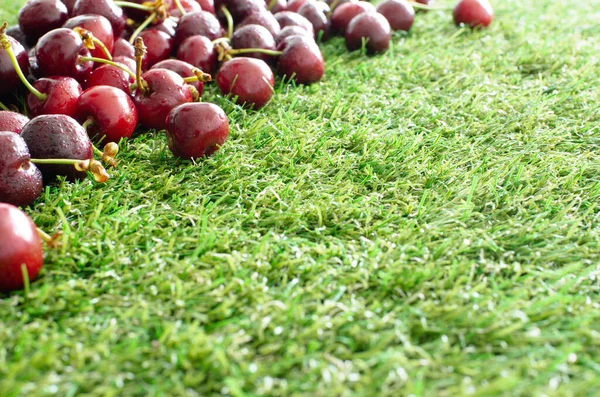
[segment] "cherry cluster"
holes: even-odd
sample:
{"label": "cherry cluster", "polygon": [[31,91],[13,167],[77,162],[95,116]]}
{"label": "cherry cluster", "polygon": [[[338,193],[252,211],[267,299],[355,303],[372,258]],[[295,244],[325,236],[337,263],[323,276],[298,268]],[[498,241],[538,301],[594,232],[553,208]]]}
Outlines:
{"label": "cherry cluster", "polygon": [[[42,192],[43,186],[61,176],[72,181],[92,175],[96,182],[105,182],[109,177],[106,168],[115,167],[119,140],[130,137],[138,127],[165,131],[168,145],[174,155],[186,159],[197,159],[212,154],[225,143],[229,132],[228,115],[217,105],[200,101],[205,85],[214,79],[220,91],[240,105],[258,109],[268,103],[274,93],[275,75],[298,84],[310,84],[321,80],[325,70],[323,57],[317,42],[327,40],[336,34],[343,35],[349,51],[365,48],[367,53],[380,53],[388,49],[392,30],[410,30],[415,18],[415,9],[436,9],[430,0],[384,0],[375,7],[370,2],[355,0],[198,0],[28,0],[18,14],[18,25],[8,27],[6,23],[0,26],[0,97],[24,98],[24,115],[0,103],[3,109],[0,113],[0,291],[19,289],[36,276],[42,264],[42,239],[52,245],[56,240],[35,227],[31,219],[16,207],[30,205]],[[487,0],[460,0],[454,9],[454,22],[472,27],[489,25],[493,12]]]}

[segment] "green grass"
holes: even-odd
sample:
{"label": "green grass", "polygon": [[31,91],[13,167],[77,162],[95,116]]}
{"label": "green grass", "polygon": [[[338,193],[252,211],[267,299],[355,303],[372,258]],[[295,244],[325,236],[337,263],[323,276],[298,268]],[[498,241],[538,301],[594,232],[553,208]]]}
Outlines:
{"label": "green grass", "polygon": [[[323,45],[328,70],[322,83],[307,87],[280,86],[272,103],[259,112],[246,111],[217,96],[213,86],[205,98],[221,105],[230,116],[231,138],[213,158],[194,164],[173,159],[162,133],[141,134],[123,145],[120,166],[104,186],[89,181],[52,185],[28,212],[48,232],[64,230],[64,247],[47,251],[44,270],[28,296],[19,292],[0,298],[0,396],[351,396],[486,396],[589,396],[600,394],[600,90],[599,86],[600,10],[594,1],[495,1],[496,19],[490,29],[478,32],[455,29],[447,13],[420,14],[411,35],[395,34],[393,50],[377,58],[347,52],[340,38]],[[4,0],[1,17],[15,21],[15,6]]]}

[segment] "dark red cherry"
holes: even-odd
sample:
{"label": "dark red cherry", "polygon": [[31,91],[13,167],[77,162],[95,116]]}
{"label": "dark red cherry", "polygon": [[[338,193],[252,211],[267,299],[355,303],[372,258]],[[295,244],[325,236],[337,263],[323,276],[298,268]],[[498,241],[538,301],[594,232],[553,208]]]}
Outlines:
{"label": "dark red cherry", "polygon": [[[201,6],[194,0],[180,0],[181,5],[184,10],[188,13],[202,10]],[[168,9],[168,12],[171,17],[181,18],[182,14],[174,1],[173,1]]]}
{"label": "dark red cherry", "polygon": [[139,121],[147,128],[164,129],[166,116],[174,107],[184,103],[192,102],[193,98],[190,88],[178,74],[169,70],[163,69],[150,69],[142,75],[142,79],[146,82],[147,86],[145,90],[137,89],[133,96],[133,100],[138,110]]}
{"label": "dark red cherry", "polygon": [[357,2],[351,2],[340,5],[336,7],[331,16],[331,24],[333,30],[343,34],[351,20],[356,16],[362,13],[369,12],[373,13],[376,12],[376,8],[372,4],[365,1],[359,1]]}
{"label": "dark red cherry", "polygon": [[23,267],[24,265],[28,275],[28,279],[32,281],[38,276],[43,264],[43,251],[42,242],[37,230],[36,226],[30,217],[16,207],[12,205],[4,203],[0,203],[0,245],[0,292],[8,292],[21,289],[25,286],[25,281],[23,275]]}
{"label": "dark red cherry", "polygon": [[197,0],[197,1],[201,7],[202,10],[215,14],[214,4],[214,0]]}
{"label": "dark red cherry", "polygon": [[[104,16],[87,14],[86,15],[82,15],[71,18],[66,21],[63,27],[70,29],[77,27],[82,28],[91,32],[95,38],[101,41],[109,52],[112,53],[114,45],[114,35],[112,26],[108,20]],[[101,58],[106,58],[106,57],[102,49],[97,46],[92,50],[90,50],[91,56]]]}
{"label": "dark red cherry", "polygon": [[324,1],[311,0],[307,0],[305,4],[302,5],[298,11],[298,14],[304,17],[312,24],[315,35],[315,37],[321,36],[321,40],[327,40],[330,33],[330,23],[328,17],[327,17],[330,11],[330,7]]}
{"label": "dark red cherry", "polygon": [[332,11],[343,4],[350,2],[356,2],[359,0],[326,0],[325,2],[329,5]]}
{"label": "dark red cherry", "polygon": [[0,131],[10,131],[15,133],[20,134],[23,127],[30,119],[23,114],[11,111],[6,111],[2,110],[0,113]]}
{"label": "dark red cherry", "polygon": [[216,105],[209,103],[188,103],[176,107],[168,114],[166,122],[166,130],[168,146],[174,155],[185,159],[195,159],[210,155],[220,148],[225,142],[228,136],[229,130],[229,125],[227,116],[223,110]]}
{"label": "dark red cherry", "polygon": [[231,96],[240,105],[244,104],[255,109],[261,108],[269,101],[273,94],[274,76],[270,68],[264,61],[252,58],[238,57],[230,60],[224,63],[219,70],[216,79],[217,84],[222,94]]}
{"label": "dark red cherry", "polygon": [[76,0],[61,0],[66,6],[68,11],[68,15],[72,15],[72,13]]}
{"label": "dark red cherry", "polygon": [[218,64],[218,55],[210,39],[203,36],[197,35],[195,36],[191,36],[181,43],[177,52],[177,59],[188,63],[200,69],[206,73],[213,74],[216,72]]}
{"label": "dark red cherry", "polygon": [[61,27],[68,18],[68,8],[59,0],[28,0],[20,10],[18,15],[19,25],[24,34],[30,39],[35,40],[51,30]]}
{"label": "dark red cherry", "polygon": [[121,36],[126,24],[126,19],[121,8],[114,4],[113,0],[77,0],[72,11],[71,15],[75,16],[87,14],[94,14],[103,16],[110,21],[115,38],[121,37]]}
{"label": "dark red cherry", "polygon": [[269,0],[268,2],[268,6],[272,6],[270,5],[273,4],[272,9],[271,7],[269,11],[273,14],[276,14],[280,12],[285,11],[287,10],[288,4],[287,0],[275,0],[274,4]]}
{"label": "dark red cherry", "polygon": [[169,35],[172,39],[176,39],[176,29],[179,22],[178,18],[169,17],[160,23],[153,26],[153,29],[156,29],[161,31]]}
{"label": "dark red cherry", "polygon": [[277,45],[278,45],[282,42],[288,37],[296,35],[301,35],[306,36],[312,39],[313,39],[313,36],[305,29],[298,26],[287,26],[281,30],[279,34],[275,39]]}
{"label": "dark red cherry", "polygon": [[135,50],[133,45],[123,38],[119,38],[115,40],[112,54],[113,58],[121,56],[130,58],[135,60]]}
{"label": "dark red cherry", "polygon": [[84,82],[93,69],[94,64],[90,61],[80,61],[80,57],[89,57],[90,53],[84,44],[79,35],[70,29],[60,28],[51,31],[42,36],[38,42],[35,53],[40,71],[43,76],[65,76],[72,77],[81,83]]}
{"label": "dark red cherry", "polygon": [[147,51],[144,57],[144,64],[145,68],[149,68],[156,63],[166,59],[170,56],[173,51],[174,45],[174,40],[167,34],[156,29],[149,29],[141,32],[139,35],[144,41]]}
{"label": "dark red cherry", "polygon": [[26,37],[24,33],[20,29],[19,25],[13,25],[6,28],[6,35],[10,36],[20,43],[24,48],[27,51],[33,47],[38,40],[32,40]]}
{"label": "dark red cherry", "polygon": [[[151,69],[166,69],[174,72],[178,74],[183,78],[194,77],[195,75],[194,70],[197,68],[186,62],[176,59],[168,59],[155,64]],[[195,81],[188,84],[196,88],[200,96],[203,94],[204,82],[200,81]]]}
{"label": "dark red cherry", "polygon": [[114,87],[106,86],[95,86],[84,91],[79,100],[78,115],[78,121],[87,123],[87,132],[90,137],[104,144],[108,142],[118,142],[123,138],[129,138],[133,133],[137,125],[138,119],[138,114],[136,108],[129,95],[123,91]]}
{"label": "dark red cherry", "polygon": [[[21,82],[9,57],[6,51],[0,47],[0,95],[12,93],[16,91],[21,86]],[[7,35],[7,39],[9,42],[13,52],[24,75],[27,76],[29,69],[29,58],[27,53],[21,44],[15,39]]]}
{"label": "dark red cherry", "polygon": [[40,194],[43,188],[42,175],[38,168],[30,162],[30,154],[26,144],[22,137],[10,131],[0,131],[0,202],[8,203],[17,206],[26,206],[31,204]]}
{"label": "dark red cherry", "polygon": [[259,12],[266,9],[266,4],[264,0],[215,0],[214,5],[217,15],[222,16],[221,7],[225,6],[231,14],[235,23],[237,23],[241,21],[248,16],[254,13]]}
{"label": "dark red cherry", "polygon": [[363,39],[366,40],[366,47],[367,53],[379,53],[387,50],[391,39],[391,28],[386,18],[382,15],[378,13],[362,13],[352,19],[345,32],[345,37],[347,48],[351,51],[362,48]]}
{"label": "dark red cherry", "polygon": [[205,36],[211,40],[214,40],[223,36],[224,35],[224,31],[218,19],[212,14],[206,11],[199,11],[186,14],[181,18],[176,30],[176,39],[177,43],[181,43],[190,36],[199,35]]}
{"label": "dark red cherry", "polygon": [[265,28],[270,32],[273,37],[277,36],[280,32],[280,28],[279,24],[273,15],[269,11],[263,10],[262,11],[252,14],[248,16],[237,25],[237,29],[247,25],[259,25]]}
{"label": "dark red cherry", "polygon": [[39,79],[33,83],[33,87],[47,96],[45,99],[39,99],[32,93],[28,94],[26,100],[26,106],[31,117],[48,114],[60,114],[73,117],[76,113],[77,107],[77,102],[82,92],[81,86],[74,78],[59,76],[44,78]]}
{"label": "dark red cherry", "polygon": [[392,30],[402,30],[408,32],[414,23],[415,15],[415,11],[412,5],[408,2],[404,0],[385,0],[377,5],[377,11],[385,17],[388,21]]}
{"label": "dark red cherry", "polygon": [[490,25],[493,19],[493,8],[487,0],[460,0],[453,10],[454,21],[456,25],[464,24],[472,27],[486,27]]}
{"label": "dark red cherry", "polygon": [[324,73],[324,59],[318,46],[312,38],[307,36],[295,35],[285,39],[278,47],[282,52],[278,60],[277,70],[279,75],[283,76],[292,77],[297,83],[304,84],[309,84],[320,80]]}
{"label": "dark red cherry", "polygon": [[[88,88],[98,86],[109,86],[117,88],[128,94],[131,93],[130,86],[135,83],[135,79],[127,72],[121,69],[111,65],[101,65],[92,71],[86,82],[86,87]],[[128,65],[122,63],[120,65],[129,69]]]}
{"label": "dark red cherry", "polygon": [[[32,159],[63,159],[88,160],[93,158],[93,149],[86,130],[74,119],[65,115],[42,115],[34,118],[22,129],[21,136],[26,141]],[[78,171],[71,165],[37,164],[43,175],[45,183],[49,183],[58,175],[66,176],[71,181],[86,177],[86,172]]]}
{"label": "dark red cherry", "polygon": [[[254,48],[274,51],[276,46],[275,40],[269,31],[265,28],[259,25],[245,25],[235,31],[231,38],[231,45],[233,49],[245,49]],[[244,56],[261,59],[267,62],[272,60],[274,56],[258,52],[254,52],[250,53],[245,53]]]}
{"label": "dark red cherry", "polygon": [[303,28],[309,32],[314,36],[314,30],[311,22],[304,17],[296,13],[289,11],[284,11],[273,15],[280,25],[280,28],[283,29],[288,26],[298,26]]}
{"label": "dark red cherry", "polygon": [[291,12],[295,12],[297,13],[301,6],[302,6],[309,0],[293,0],[289,2],[288,2],[286,10]]}
{"label": "dark red cherry", "polygon": [[130,57],[124,56],[113,56],[113,62],[120,63],[126,65],[130,71],[135,72],[136,68],[136,63],[135,59]]}

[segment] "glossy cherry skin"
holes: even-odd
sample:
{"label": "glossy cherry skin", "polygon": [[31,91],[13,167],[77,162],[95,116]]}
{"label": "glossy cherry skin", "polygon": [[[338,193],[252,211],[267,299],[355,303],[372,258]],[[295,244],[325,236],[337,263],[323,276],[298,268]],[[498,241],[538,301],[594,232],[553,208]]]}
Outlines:
{"label": "glossy cherry skin", "polygon": [[280,32],[275,39],[277,45],[278,45],[282,42],[288,37],[296,35],[300,35],[308,37],[312,39],[313,39],[313,36],[307,31],[305,29],[298,26],[288,26],[284,28],[280,30]]}
{"label": "glossy cherry skin", "polygon": [[215,14],[214,1],[215,0],[197,0],[198,4],[200,5],[202,10]]}
{"label": "glossy cherry skin", "polygon": [[177,43],[181,43],[190,36],[199,35],[205,36],[211,40],[214,40],[223,36],[225,32],[217,18],[212,14],[206,11],[198,11],[187,14],[181,18],[176,30],[176,39]]}
{"label": "glossy cherry skin", "polygon": [[166,116],[175,107],[184,103],[192,102],[193,98],[190,88],[177,73],[164,69],[150,69],[141,76],[147,82],[148,88],[147,92],[137,89],[133,97],[134,104],[138,110],[139,121],[147,128],[164,129]]}
{"label": "glossy cherry skin", "polygon": [[26,144],[22,137],[10,131],[0,131],[0,202],[8,203],[17,206],[26,206],[32,203],[40,194],[43,188],[42,175],[38,168],[30,162],[30,155]]}
{"label": "glossy cherry skin", "polygon": [[273,73],[269,67],[264,61],[252,58],[241,57],[231,59],[223,64],[218,72],[216,79],[217,84],[222,94],[229,95],[235,100],[237,104],[244,105],[258,109],[266,105],[273,95],[274,77]]}
{"label": "glossy cherry skin", "polygon": [[26,104],[29,114],[33,117],[46,114],[60,114],[74,117],[77,109],[77,102],[82,92],[81,86],[74,78],[59,76],[42,78],[34,82],[33,86],[41,92],[47,95],[47,99],[41,101],[31,93],[27,94]]}
{"label": "glossy cherry skin", "polygon": [[112,51],[113,58],[121,56],[127,57],[135,60],[135,50],[132,44],[131,44],[126,40],[122,38],[119,38],[115,40],[113,48],[113,53]]}
{"label": "glossy cherry skin", "polygon": [[137,125],[138,119],[138,115],[136,107],[128,94],[118,88],[107,86],[97,86],[89,88],[83,92],[79,100],[78,115],[77,119],[82,123],[87,120],[93,120],[93,123],[87,127],[88,136],[93,139],[104,144],[110,142],[118,142],[123,138],[129,138],[133,133]]}
{"label": "glossy cherry skin", "polygon": [[[64,27],[70,29],[77,27],[85,29],[91,32],[93,36],[102,42],[110,53],[112,53],[114,45],[114,35],[112,27],[109,21],[105,17],[98,15],[92,15],[88,14],[74,17],[67,20],[63,26]],[[106,58],[106,57],[102,49],[97,46],[95,48],[89,51],[93,57]]]}
{"label": "glossy cherry skin", "polygon": [[29,118],[23,114],[11,111],[6,111],[2,110],[0,113],[0,131],[10,131],[19,134],[26,123],[29,122]]}
{"label": "glossy cherry skin", "polygon": [[82,84],[93,70],[94,63],[90,61],[80,62],[80,57],[88,57],[91,55],[88,49],[84,45],[79,35],[70,29],[64,28],[60,28],[51,31],[42,36],[36,46],[35,54],[37,59],[40,72],[44,76],[65,76],[72,77]]}
{"label": "glossy cherry skin", "polygon": [[369,54],[384,52],[389,48],[389,43],[391,39],[391,28],[386,18],[382,15],[378,13],[362,13],[352,19],[345,32],[345,37],[347,48],[351,51],[361,49],[363,38],[367,40],[366,45],[366,49]]}
{"label": "glossy cherry skin", "polygon": [[[127,72],[111,65],[101,65],[92,71],[86,82],[86,86],[87,88],[99,86],[109,86],[117,88],[127,94],[131,93],[130,86],[135,83],[134,78]],[[124,67],[128,67],[126,64],[120,64]]]}
{"label": "glossy cherry skin", "polygon": [[[65,115],[43,115],[33,118],[23,129],[20,136],[26,141],[32,159],[68,159],[87,160],[93,158],[92,145],[85,129],[74,119]],[[69,181],[85,178],[87,174],[76,170],[73,165],[57,165],[39,164],[38,167],[42,173],[45,184],[49,183],[58,175],[65,175]]]}
{"label": "glossy cherry skin", "polygon": [[120,37],[126,25],[126,19],[122,9],[114,4],[113,0],[77,0],[70,15],[75,16],[87,14],[92,14],[104,16],[105,18],[109,20],[112,26],[115,38]]}
{"label": "glossy cherry skin", "polygon": [[289,2],[288,2],[286,10],[288,11],[297,13],[301,6],[302,6],[309,0],[293,0]]}
{"label": "glossy cherry skin", "polygon": [[152,27],[154,29],[160,30],[168,35],[173,39],[177,38],[176,37],[176,29],[179,22],[179,18],[168,17],[162,22]]}
{"label": "glossy cherry skin", "polygon": [[277,70],[279,75],[283,76],[292,77],[298,84],[308,84],[319,81],[322,77],[325,69],[324,64],[324,59],[318,46],[311,37],[297,35],[286,38],[278,47],[279,50],[283,51],[278,60]]}
{"label": "glossy cherry skin", "polygon": [[68,11],[68,15],[72,15],[72,13],[76,0],[61,0],[66,6]]}
{"label": "glossy cherry skin", "polygon": [[156,63],[169,58],[174,48],[174,39],[165,33],[156,29],[148,29],[141,32],[139,36],[144,40],[144,44],[147,48],[147,52],[144,56],[144,64],[146,68],[149,68]]}
{"label": "glossy cherry skin", "polygon": [[68,18],[68,8],[59,0],[28,0],[20,10],[18,15],[19,25],[24,34],[30,39],[36,40],[43,35],[51,30],[61,27]]}
{"label": "glossy cherry skin", "polygon": [[493,8],[487,0],[460,0],[453,10],[454,21],[456,25],[464,24],[473,28],[476,27],[486,27],[490,25],[493,19]]}
{"label": "glossy cherry skin", "polygon": [[[0,95],[12,93],[16,91],[22,84],[5,50],[0,49]],[[29,73],[29,58],[27,53],[23,46],[15,39],[13,37],[7,36],[11,44],[11,47],[17,59],[19,65],[25,76]]]}
{"label": "glossy cherry skin", "polygon": [[384,0],[383,2],[378,4],[376,10],[387,19],[390,25],[391,29],[395,31],[400,30],[409,32],[414,22],[415,16],[415,11],[412,5],[408,2],[404,0]]}
{"label": "glossy cherry skin", "polygon": [[[178,74],[184,78],[191,77],[195,76],[194,71],[196,67],[186,62],[176,59],[168,59],[155,64],[151,69],[166,69],[174,72]],[[203,93],[204,83],[201,81],[195,81],[188,84],[196,88],[200,97]]]}
{"label": "glossy cherry skin", "polygon": [[280,25],[280,28],[283,29],[288,26],[298,26],[303,28],[309,32],[314,36],[314,30],[311,22],[304,17],[296,13],[289,11],[284,11],[273,15]]}
{"label": "glossy cherry skin", "polygon": [[34,280],[38,276],[43,264],[43,248],[41,239],[37,231],[36,226],[30,217],[16,207],[12,205],[4,203],[0,203],[0,234],[2,237],[0,240],[0,292],[8,292],[21,289],[25,286],[22,270],[24,264],[30,281]]}
{"label": "glossy cherry skin", "polygon": [[376,12],[376,8],[372,4],[365,1],[360,1],[356,2],[351,2],[340,5],[336,7],[331,16],[331,25],[333,30],[343,34],[347,28],[351,20],[356,16],[362,13],[369,12],[373,13]]}
{"label": "glossy cherry skin", "polygon": [[316,37],[321,36],[321,40],[328,40],[330,33],[330,23],[327,17],[330,11],[329,5],[322,1],[309,0],[298,9],[298,14],[304,17],[312,24],[315,36]]}
{"label": "glossy cherry skin", "polygon": [[31,47],[35,46],[37,40],[32,40],[26,37],[24,33],[20,29],[19,25],[14,25],[7,27],[6,32],[7,35],[13,38],[21,44],[27,52]]}
{"label": "glossy cherry skin", "polygon": [[186,159],[195,159],[211,155],[223,145],[228,137],[229,129],[229,125],[227,116],[223,110],[216,105],[209,103],[188,103],[176,107],[168,114],[166,122],[166,132],[168,145],[172,153],[176,156]]}
{"label": "glossy cherry skin", "polygon": [[[273,14],[276,14],[280,12],[285,11],[287,10],[288,4],[287,0],[276,0],[275,3],[269,11]],[[270,0],[268,6],[271,4]]]}
{"label": "glossy cherry skin", "polygon": [[[231,38],[231,44],[232,48],[236,49],[259,48],[273,51],[277,47],[274,38],[268,30],[262,26],[258,25],[245,25],[235,31]],[[254,52],[250,53],[245,53],[244,56],[263,60],[269,62],[273,60],[274,56],[258,52]]]}
{"label": "glossy cherry skin", "polygon": [[[181,5],[184,10],[188,13],[202,10],[201,6],[194,0],[180,0]],[[172,1],[170,7],[168,8],[168,12],[171,17],[181,18],[182,14],[174,1]]]}
{"label": "glossy cherry skin", "polygon": [[244,26],[249,25],[259,25],[265,28],[270,32],[273,37],[277,36],[280,32],[280,28],[279,24],[273,15],[269,11],[263,10],[261,11],[250,15],[245,18],[235,27],[238,29]]}
{"label": "glossy cherry skin", "polygon": [[266,4],[264,0],[214,0],[214,7],[217,14],[221,18],[223,14],[220,11],[222,6],[226,6],[232,16],[235,23],[237,23],[241,21],[249,15],[266,9]]}
{"label": "glossy cherry skin", "polygon": [[218,65],[218,55],[210,39],[204,36],[196,35],[188,38],[182,42],[177,51],[177,59],[188,63],[200,69],[204,72],[212,75],[216,72]]}

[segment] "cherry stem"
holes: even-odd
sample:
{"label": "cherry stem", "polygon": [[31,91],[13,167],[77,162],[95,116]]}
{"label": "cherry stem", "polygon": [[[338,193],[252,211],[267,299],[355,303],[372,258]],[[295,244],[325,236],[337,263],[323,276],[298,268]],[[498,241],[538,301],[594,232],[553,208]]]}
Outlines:
{"label": "cherry stem", "polygon": [[10,111],[10,109],[5,105],[1,102],[0,103],[0,109],[4,110],[5,111]]}
{"label": "cherry stem", "polygon": [[6,22],[0,28],[0,41],[2,46],[6,52],[19,78],[32,94],[39,100],[43,102],[48,98],[48,95],[41,92],[34,87],[27,79],[24,75],[21,69],[18,61],[15,56],[10,42],[5,32]]}
{"label": "cherry stem", "polygon": [[109,61],[112,61],[112,55],[106,46],[102,41],[95,37],[92,38],[92,39],[95,45],[97,45],[102,51],[106,57]]}
{"label": "cherry stem", "polygon": [[153,12],[147,19],[143,21],[133,33],[129,39],[129,43],[132,44],[134,43],[136,39],[143,30],[152,23],[157,16],[157,12]]}
{"label": "cherry stem", "polygon": [[112,60],[112,56],[106,47],[104,43],[93,35],[90,31],[80,27],[76,27],[72,30],[81,36],[81,38],[85,45],[89,49],[95,49],[96,45],[101,49],[105,56],[108,60]]}
{"label": "cherry stem", "polygon": [[233,34],[233,27],[234,23],[233,22],[233,18],[230,12],[226,6],[222,6],[221,9],[227,21],[227,38],[231,38]]}
{"label": "cherry stem", "polygon": [[131,8],[149,12],[154,11],[154,8],[149,6],[145,6],[141,4],[134,3],[125,1],[114,1],[114,4],[120,7]]}
{"label": "cherry stem", "polygon": [[144,82],[141,76],[142,74],[142,65],[143,57],[147,50],[141,37],[137,37],[134,46],[136,62],[136,89],[139,89],[144,95],[147,90],[144,84]]}
{"label": "cherry stem", "polygon": [[230,49],[227,51],[229,55],[235,55],[248,53],[252,53],[256,52],[268,55],[277,56],[281,55],[284,52],[282,51],[271,50],[259,48],[246,48],[244,49]]}
{"label": "cherry stem", "polygon": [[36,164],[61,165],[73,165],[77,171],[85,171],[90,172],[93,176],[96,182],[103,183],[107,181],[109,177],[104,168],[100,162],[92,158],[92,159],[79,160],[73,159],[30,159],[30,162]]}
{"label": "cherry stem", "polygon": [[331,3],[330,8],[330,9],[327,15],[328,17],[331,16],[331,15],[336,7],[338,6],[340,0],[335,0]]}
{"label": "cherry stem", "polygon": [[184,78],[184,82],[187,83],[199,81],[202,82],[208,82],[212,81],[212,76],[209,74],[203,72],[202,70],[196,68],[193,70],[194,76]]}
{"label": "cherry stem", "polygon": [[60,165],[75,165],[79,166],[84,164],[85,163],[90,161],[88,160],[65,159],[30,159],[30,162],[36,164]]}
{"label": "cherry stem", "polygon": [[113,61],[101,58],[93,57],[79,57],[79,61],[82,62],[92,61],[92,62],[104,64],[109,65],[124,71],[127,73],[134,79],[136,78],[136,75],[126,66]]}
{"label": "cherry stem", "polygon": [[62,234],[61,230],[52,236],[51,236],[38,227],[36,227],[38,234],[40,237],[49,247],[53,248],[58,246],[61,245],[57,243],[58,238],[62,235]]}
{"label": "cherry stem", "polygon": [[216,39],[212,41],[213,46],[214,45],[217,45],[221,43],[228,43],[230,42],[230,38],[228,37],[222,37],[217,39]]}
{"label": "cherry stem", "polygon": [[[82,125],[82,126],[87,132],[87,129],[95,123],[94,119],[91,117],[90,117],[86,119],[86,120]],[[96,150],[98,149],[92,144],[93,149]]]}
{"label": "cherry stem", "polygon": [[269,10],[269,11],[273,9],[277,3],[277,0],[271,0],[268,5],[267,10]]}
{"label": "cherry stem", "polygon": [[187,13],[185,9],[183,7],[180,1],[181,0],[174,0],[174,2],[177,8],[182,15],[183,16],[185,16]]}
{"label": "cherry stem", "polygon": [[451,10],[454,8],[447,6],[431,6],[409,0],[408,2],[416,9],[428,10],[432,11],[436,10],[447,11]]}
{"label": "cherry stem", "polygon": [[24,288],[24,292],[26,297],[29,296],[30,292],[30,281],[27,268],[25,264],[21,264],[21,271],[23,279]]}

